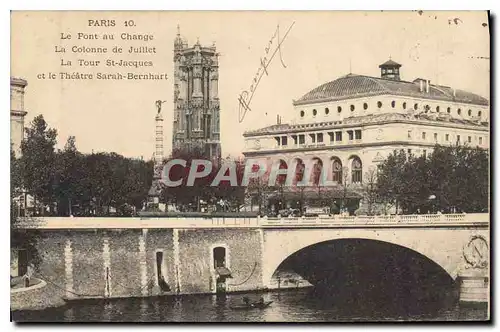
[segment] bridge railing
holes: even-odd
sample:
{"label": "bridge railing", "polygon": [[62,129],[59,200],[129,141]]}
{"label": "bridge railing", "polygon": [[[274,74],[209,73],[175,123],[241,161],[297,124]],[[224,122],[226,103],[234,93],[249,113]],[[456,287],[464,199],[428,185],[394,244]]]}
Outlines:
{"label": "bridge railing", "polygon": [[184,228],[245,228],[268,227],[335,227],[380,226],[403,227],[407,225],[487,225],[489,221],[489,213],[474,213],[472,214],[453,214],[403,215],[363,216],[339,216],[341,215],[310,217],[284,217],[280,218],[264,217],[172,217],[165,218],[151,217],[134,218],[106,217],[52,217],[32,218],[20,221],[17,228],[54,229],[139,229]]}
{"label": "bridge railing", "polygon": [[371,216],[342,216],[338,215],[332,216],[304,217],[260,218],[258,223],[262,226],[305,226],[309,225],[324,226],[374,225],[405,225],[409,224],[432,225],[470,224],[482,224],[489,223],[489,213],[474,213],[472,214],[437,214],[415,215],[393,215]]}

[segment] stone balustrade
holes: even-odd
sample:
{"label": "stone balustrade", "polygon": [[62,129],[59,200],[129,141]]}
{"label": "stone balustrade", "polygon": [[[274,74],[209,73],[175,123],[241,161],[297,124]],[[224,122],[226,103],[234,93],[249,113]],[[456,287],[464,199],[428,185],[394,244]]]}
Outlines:
{"label": "stone balustrade", "polygon": [[178,228],[182,229],[201,228],[248,228],[271,227],[333,227],[386,226],[390,227],[425,226],[444,226],[489,225],[489,213],[472,213],[470,214],[441,214],[407,215],[356,216],[342,216],[338,215],[330,216],[306,217],[230,217],[226,216],[222,217],[180,217],[134,217],[130,218],[124,217],[44,217],[25,219],[20,221],[17,227],[25,229],[33,228],[38,229],[145,229]]}

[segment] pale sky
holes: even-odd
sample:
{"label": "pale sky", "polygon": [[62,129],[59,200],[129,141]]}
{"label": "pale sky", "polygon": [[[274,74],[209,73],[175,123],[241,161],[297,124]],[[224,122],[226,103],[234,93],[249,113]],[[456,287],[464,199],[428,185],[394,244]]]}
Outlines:
{"label": "pale sky", "polygon": [[[154,150],[154,134],[155,100],[166,100],[163,109],[165,121],[165,149],[167,153],[171,150],[171,136],[173,104],[173,47],[177,23],[181,28],[181,33],[191,46],[199,36],[200,44],[210,46],[214,41],[221,55],[219,61],[219,93],[221,108],[222,155],[239,155],[244,147],[243,131],[275,124],[277,113],[286,118],[293,109],[292,101],[317,86],[349,73],[379,76],[379,64],[390,58],[402,64],[401,75],[403,80],[412,80],[418,77],[429,78],[431,82],[477,93],[489,99],[489,30],[486,12],[337,12],[298,12],[14,12],[12,16],[11,75],[28,80],[25,101],[28,122],[36,115],[43,114],[50,126],[58,130],[59,147],[63,146],[69,135],[75,135],[78,149],[83,152],[99,151],[116,152],[126,156],[150,158]],[[105,59],[152,60],[155,66],[135,72],[168,73],[169,79],[164,81],[79,81],[39,80],[36,74],[61,71],[61,53],[54,53],[55,45],[111,46],[116,44],[140,46],[140,42],[123,42],[118,38],[121,32],[153,34],[155,39],[146,45],[156,47],[157,53],[152,55],[119,56],[111,54],[79,55],[69,52],[62,57],[73,61],[74,67],[65,71],[94,72],[113,72],[110,68],[100,67],[96,69],[80,68],[76,65],[76,59]],[[243,90],[248,90],[265,54],[265,48],[279,24],[281,37],[294,21],[294,25],[282,47],[282,58],[287,68],[283,68],[277,56],[268,67],[269,75],[263,77],[252,100],[251,109],[241,124],[238,120],[238,96]],[[115,33],[115,41],[80,41],[76,39],[77,32]],[[116,19],[116,26],[109,28],[87,27],[87,19]],[[71,40],[60,40],[60,33],[69,33],[75,35]],[[123,20],[135,20],[135,28],[124,27]]]}

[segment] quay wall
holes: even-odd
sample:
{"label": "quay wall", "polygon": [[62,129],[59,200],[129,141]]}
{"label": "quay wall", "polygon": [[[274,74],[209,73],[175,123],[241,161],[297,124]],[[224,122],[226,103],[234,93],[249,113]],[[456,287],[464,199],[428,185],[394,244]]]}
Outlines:
{"label": "quay wall", "polygon": [[[54,285],[57,296],[67,299],[132,297],[184,294],[215,293],[217,273],[214,267],[213,248],[223,246],[226,250],[226,265],[233,277],[226,280],[226,288],[227,292],[262,289],[262,263],[261,234],[259,229],[234,229],[114,229],[42,230],[37,246],[41,256],[41,263],[33,274]],[[161,288],[158,275],[160,269],[168,288]],[[161,251],[161,261],[159,269],[157,255]]]}

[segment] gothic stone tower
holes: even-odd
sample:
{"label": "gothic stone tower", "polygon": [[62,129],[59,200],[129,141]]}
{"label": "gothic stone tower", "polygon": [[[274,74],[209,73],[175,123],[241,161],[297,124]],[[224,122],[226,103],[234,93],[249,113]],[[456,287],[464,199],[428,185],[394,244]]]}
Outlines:
{"label": "gothic stone tower", "polygon": [[182,40],[178,26],[177,36],[174,43],[174,100],[173,149],[201,149],[207,157],[213,160],[219,160],[221,154],[220,141],[220,111],[218,93],[218,56],[215,45],[208,47],[201,46],[199,41],[192,47],[188,47],[187,41]]}

